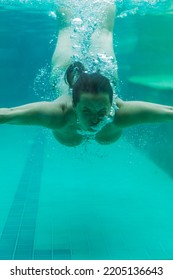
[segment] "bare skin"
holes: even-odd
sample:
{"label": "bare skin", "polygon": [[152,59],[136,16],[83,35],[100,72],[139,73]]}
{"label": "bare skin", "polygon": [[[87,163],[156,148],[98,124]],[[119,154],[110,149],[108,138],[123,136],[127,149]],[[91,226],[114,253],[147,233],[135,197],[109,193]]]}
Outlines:
{"label": "bare skin", "polygon": [[[0,124],[29,125],[36,125],[45,127],[51,129],[55,138],[64,145],[69,146],[76,146],[82,143],[82,142],[85,137],[78,133],[81,130],[88,132],[92,131],[92,127],[96,125],[101,121],[103,117],[108,115],[111,109],[111,105],[107,93],[101,92],[97,95],[82,93],[79,101],[74,108],[71,97],[68,93],[68,87],[65,83],[60,85],[57,84],[55,88],[64,95],[51,102],[40,102],[28,104],[22,106],[11,108],[0,108]],[[116,101],[116,105],[120,109],[116,111],[113,121],[102,128],[102,130],[95,134],[95,140],[101,144],[109,144],[117,141],[120,137],[124,128],[144,123],[163,122],[173,121],[173,107],[146,102],[138,101],[123,101],[117,97]],[[65,10],[60,12],[59,13],[60,21],[62,21],[62,28],[60,31],[56,48],[52,60],[52,73],[57,67],[65,72],[66,68],[71,64],[71,55],[73,54],[72,43],[70,37],[71,32],[70,21],[70,12]],[[99,30],[96,30],[92,36],[90,49],[93,53],[97,49],[104,52],[109,56],[113,56],[115,58],[112,41],[113,41],[113,25],[115,14],[115,6],[110,5],[105,12],[105,18],[100,24],[101,33],[98,34]],[[77,120],[79,121],[80,125],[78,124]]]}

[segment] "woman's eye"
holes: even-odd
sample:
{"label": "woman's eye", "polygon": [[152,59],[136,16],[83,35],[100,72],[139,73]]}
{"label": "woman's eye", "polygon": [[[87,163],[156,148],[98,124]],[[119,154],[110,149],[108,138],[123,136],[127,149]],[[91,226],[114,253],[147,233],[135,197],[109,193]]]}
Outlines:
{"label": "woman's eye", "polygon": [[89,110],[83,110],[83,113],[88,114],[90,113]]}
{"label": "woman's eye", "polygon": [[100,116],[105,116],[107,113],[107,111],[102,111],[100,114]]}

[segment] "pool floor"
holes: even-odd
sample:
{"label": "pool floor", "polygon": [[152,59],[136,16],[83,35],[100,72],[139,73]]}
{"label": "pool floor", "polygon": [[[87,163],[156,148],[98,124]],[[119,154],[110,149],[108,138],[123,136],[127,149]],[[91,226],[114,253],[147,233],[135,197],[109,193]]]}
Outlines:
{"label": "pool floor", "polygon": [[2,126],[2,136],[0,140],[1,159],[0,166],[1,173],[0,180],[1,191],[0,202],[0,259],[71,259],[75,260],[108,259],[173,259],[173,223],[172,219],[173,207],[173,180],[143,154],[122,138],[115,144],[108,146],[100,146],[94,143],[86,144],[76,148],[66,148],[57,143],[48,132],[37,128],[16,127]]}

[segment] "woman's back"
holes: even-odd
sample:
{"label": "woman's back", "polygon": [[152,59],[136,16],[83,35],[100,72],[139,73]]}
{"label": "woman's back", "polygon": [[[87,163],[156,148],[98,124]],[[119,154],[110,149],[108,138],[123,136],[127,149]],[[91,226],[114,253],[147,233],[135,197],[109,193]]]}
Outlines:
{"label": "woman's back", "polygon": [[[107,5],[104,11],[104,15],[98,19],[96,24],[93,18],[93,22],[84,22],[85,19],[78,18],[74,18],[74,15],[68,7],[58,8],[57,11],[57,16],[59,24],[59,31],[57,44],[52,58],[52,67],[51,82],[58,96],[65,94],[69,92],[69,88],[64,81],[64,76],[65,72],[69,65],[76,61],[80,61],[85,67],[88,72],[92,72],[103,71],[103,75],[106,75],[113,80],[117,80],[117,65],[115,56],[113,48],[113,32],[115,13],[115,4],[104,4]],[[81,14],[82,15],[85,11],[82,11]]]}

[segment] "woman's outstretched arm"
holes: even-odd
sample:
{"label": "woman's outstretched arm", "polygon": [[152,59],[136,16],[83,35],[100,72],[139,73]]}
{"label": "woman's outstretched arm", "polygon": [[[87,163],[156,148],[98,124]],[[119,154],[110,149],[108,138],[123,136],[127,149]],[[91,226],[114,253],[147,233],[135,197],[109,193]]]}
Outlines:
{"label": "woman's outstretched arm", "polygon": [[52,102],[35,102],[37,103],[32,103],[12,108],[0,108],[0,124],[5,124],[5,123],[9,124],[20,125],[34,125],[43,126],[48,128],[55,129],[62,125],[63,121],[63,111],[60,106],[56,103]]}
{"label": "woman's outstretched arm", "polygon": [[164,122],[173,121],[173,106],[169,106],[152,103],[139,101],[129,101],[125,102],[121,102],[120,108],[117,113],[117,118],[116,123],[122,127],[126,127],[139,124],[147,123]]}

